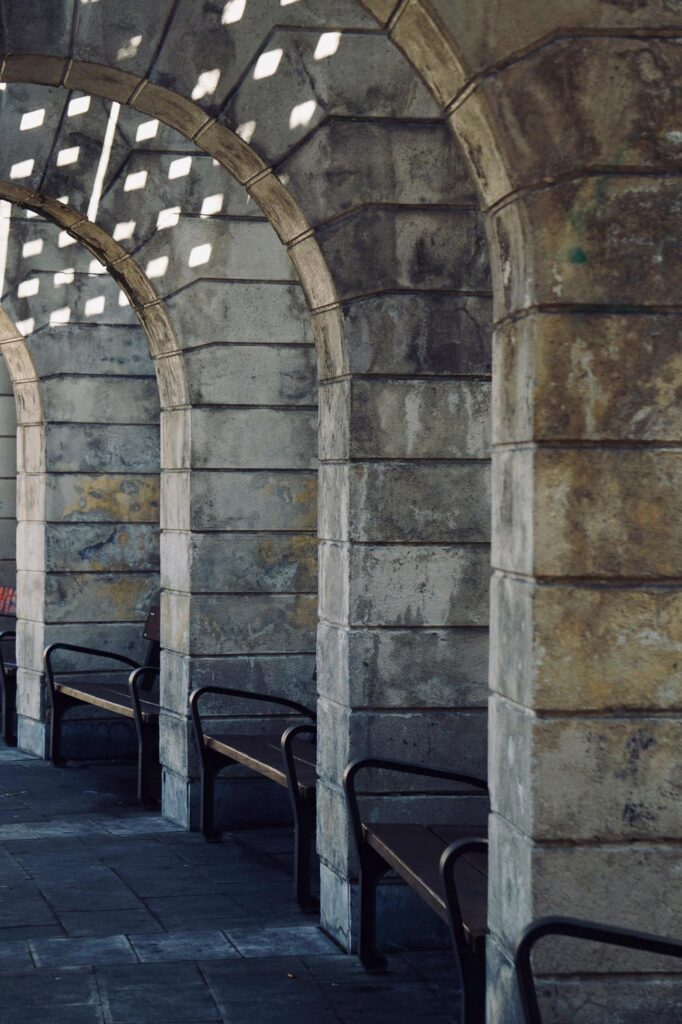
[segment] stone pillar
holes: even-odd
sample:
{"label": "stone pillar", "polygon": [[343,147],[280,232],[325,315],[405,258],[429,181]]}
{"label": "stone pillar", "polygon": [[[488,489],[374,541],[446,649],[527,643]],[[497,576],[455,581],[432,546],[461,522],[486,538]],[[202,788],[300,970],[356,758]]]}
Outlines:
{"label": "stone pillar", "polygon": [[[0,360],[0,587],[14,588],[16,584],[16,446],[17,424],[15,402],[11,381],[5,363]],[[13,616],[0,616],[0,629],[14,629],[15,623]]]}
{"label": "stone pillar", "polygon": [[[241,270],[217,261],[212,273],[223,278],[199,282],[168,301],[183,346],[191,406],[165,412],[162,418],[163,500],[162,504],[163,660],[161,758],[164,767],[163,814],[189,827],[198,826],[198,757],[187,712],[190,692],[204,683],[229,686],[294,698],[313,708],[317,598],[317,405],[314,345],[302,292],[287,256],[269,225],[255,218],[234,226],[241,236]],[[219,781],[217,815],[224,826],[287,823],[291,815],[285,792],[252,774],[232,771]],[[282,730],[285,721],[273,706],[215,700],[202,706],[217,729],[258,734]],[[225,224],[204,225],[211,238],[225,234]],[[252,279],[240,282],[239,271]]]}

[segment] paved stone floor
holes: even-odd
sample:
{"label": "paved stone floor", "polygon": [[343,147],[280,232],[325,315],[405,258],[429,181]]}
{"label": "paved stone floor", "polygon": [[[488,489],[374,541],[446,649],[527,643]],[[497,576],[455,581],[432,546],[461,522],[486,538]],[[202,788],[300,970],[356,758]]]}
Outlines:
{"label": "paved stone floor", "polygon": [[391,957],[391,971],[382,977],[366,977],[354,957],[342,954],[291,899],[291,837],[287,829],[232,833],[221,844],[210,844],[137,807],[132,797],[134,776],[128,765],[72,765],[60,769],[0,745],[0,1021],[4,1024],[193,1024],[217,1020],[229,1024],[389,1024],[420,1020],[438,1024],[453,1024],[456,992],[451,954],[404,954]]}

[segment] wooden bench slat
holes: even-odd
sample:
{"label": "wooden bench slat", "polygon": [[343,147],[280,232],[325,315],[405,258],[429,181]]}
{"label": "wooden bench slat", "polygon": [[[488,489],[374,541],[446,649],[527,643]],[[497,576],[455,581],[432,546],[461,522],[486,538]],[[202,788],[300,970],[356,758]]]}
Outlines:
{"label": "wooden bench slat", "polygon": [[[406,824],[382,823],[362,826],[365,839],[400,877],[404,879],[439,916],[447,922],[444,888],[439,868],[440,858],[444,849],[454,840],[485,836],[485,830],[468,828],[448,828],[448,840],[443,839],[429,826]],[[486,932],[487,901],[487,877],[464,857],[456,867],[456,882],[464,928],[473,946],[477,945]]]}
{"label": "wooden bench slat", "polygon": [[[207,747],[267,777],[282,786],[287,787],[287,779],[280,746],[278,741],[271,737],[263,737],[226,734],[204,734],[204,739]],[[295,752],[296,769],[300,792],[305,795],[310,795],[310,791],[316,788],[316,770],[309,762],[300,759],[297,748]]]}
{"label": "wooden bench slat", "polygon": [[[55,689],[61,693],[88,704],[112,711],[125,717],[134,718],[131,696],[127,684],[80,682],[76,684],[59,683],[55,684]],[[143,718],[147,720],[159,716],[159,708],[157,704],[141,697],[141,707]]]}

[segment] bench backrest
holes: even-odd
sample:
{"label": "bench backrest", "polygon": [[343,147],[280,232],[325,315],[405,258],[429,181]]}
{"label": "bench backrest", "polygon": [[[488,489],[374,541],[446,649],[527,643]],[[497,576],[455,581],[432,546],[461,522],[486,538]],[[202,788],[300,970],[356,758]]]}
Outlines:
{"label": "bench backrest", "polygon": [[[143,631],[143,636],[148,642],[147,651],[143,663],[144,667],[155,668],[159,666],[160,656],[160,592],[157,592],[152,600],[147,619]],[[155,673],[148,673],[144,682],[140,685],[140,689],[149,690],[153,685],[156,677]]]}

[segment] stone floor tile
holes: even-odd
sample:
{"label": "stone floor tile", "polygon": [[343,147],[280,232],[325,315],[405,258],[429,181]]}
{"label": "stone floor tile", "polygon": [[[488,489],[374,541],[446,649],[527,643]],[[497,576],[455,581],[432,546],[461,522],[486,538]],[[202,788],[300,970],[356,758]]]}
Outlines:
{"label": "stone floor tile", "polygon": [[[182,930],[188,928],[195,930],[196,923],[210,921],[209,929],[226,930],[234,925],[245,923],[245,912],[230,896],[219,894],[209,894],[197,896],[180,896],[151,898],[144,901],[151,912],[164,926],[167,930]],[[206,928],[208,924],[204,923],[202,927]]]}
{"label": "stone floor tile", "polygon": [[174,1024],[187,1021],[205,1022],[221,1020],[214,998],[195,964],[174,962],[170,964],[148,963],[117,967],[103,967],[96,970],[98,985],[107,1018],[112,1024]]}
{"label": "stone floor tile", "polygon": [[198,931],[176,932],[157,935],[129,935],[129,940],[141,962],[153,962],[191,960],[226,959],[239,957],[239,953],[221,931]]}
{"label": "stone floor tile", "polygon": [[33,963],[27,940],[15,940],[13,941],[0,942],[0,971],[15,970],[19,968],[31,968]]}
{"label": "stone floor tile", "polygon": [[162,818],[158,813],[153,815],[139,815],[128,818],[112,819],[102,826],[105,830],[113,835],[127,835],[131,836],[148,833],[175,833],[183,831],[181,826]]}
{"label": "stone floor tile", "polygon": [[39,970],[0,975],[0,1003],[3,1024],[101,1024],[104,1018],[96,982],[91,969],[77,970],[43,971]]}
{"label": "stone floor tile", "polygon": [[41,887],[51,907],[57,912],[95,910],[104,911],[127,909],[143,909],[142,903],[129,889],[121,884],[117,886],[113,884],[91,884],[86,881],[81,884],[72,885]]}
{"label": "stone floor tile", "polygon": [[322,955],[335,956],[338,952],[338,947],[314,924],[292,927],[240,927],[229,930],[225,933],[243,957],[264,957]]}
{"label": "stone floor tile", "polygon": [[11,927],[0,928],[0,942],[11,942],[25,939],[55,937],[63,937],[64,933],[63,929],[55,918],[53,923],[41,925],[18,925]]}
{"label": "stone floor tile", "polygon": [[108,910],[105,914],[98,910],[84,911],[67,911],[56,914],[68,936],[73,937],[103,936],[115,934],[134,934],[161,933],[163,929],[157,920],[144,908],[134,908],[118,910]]}
{"label": "stone floor tile", "polygon": [[29,940],[29,946],[36,966],[50,968],[59,967],[91,966],[135,962],[136,956],[126,937],[122,935],[105,937],[71,938],[48,938]]}
{"label": "stone floor tile", "polygon": [[[259,1006],[258,1012],[254,1011],[254,1021],[259,1021],[260,1004],[264,1002],[279,1005],[291,1003],[321,1005],[330,1005],[321,997],[322,988],[317,984],[301,961],[291,957],[264,959],[245,959],[226,961],[202,962],[200,966],[203,974],[224,1015],[230,1017],[225,1008],[231,1004],[250,1001]],[[315,1019],[308,1013],[305,1019]]]}

